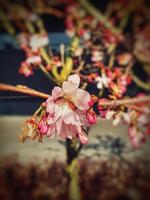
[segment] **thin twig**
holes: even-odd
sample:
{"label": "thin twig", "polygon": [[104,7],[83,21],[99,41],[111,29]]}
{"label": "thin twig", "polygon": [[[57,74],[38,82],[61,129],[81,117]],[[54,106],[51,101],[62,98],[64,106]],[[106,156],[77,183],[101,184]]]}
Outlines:
{"label": "thin twig", "polygon": [[49,80],[54,82],[55,84],[56,81],[46,69],[41,63],[38,67],[39,67],[39,68],[45,75],[48,79]]}
{"label": "thin twig", "polygon": [[135,104],[142,103],[146,102],[144,103],[149,102],[150,104],[150,95],[146,95],[148,96],[136,97],[135,97],[127,99],[113,100],[108,101],[104,102],[99,102],[99,106],[118,106],[128,104]]}
{"label": "thin twig", "polygon": [[32,89],[22,85],[13,86],[11,85],[0,83],[0,91],[10,91],[20,93],[27,94],[33,96],[39,97],[47,99],[50,95],[49,95],[45,93],[40,92],[36,90]]}
{"label": "thin twig", "polygon": [[139,107],[135,105],[126,105],[126,107],[137,111],[142,113],[149,114],[150,114],[150,110],[148,109],[143,108],[145,107]]}

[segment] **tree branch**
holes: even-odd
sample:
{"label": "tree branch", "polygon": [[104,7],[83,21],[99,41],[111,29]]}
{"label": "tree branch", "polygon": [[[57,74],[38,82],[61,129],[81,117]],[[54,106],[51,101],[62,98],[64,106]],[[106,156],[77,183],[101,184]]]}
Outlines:
{"label": "tree branch", "polygon": [[[32,89],[22,85],[13,86],[11,85],[0,83],[0,91],[10,91],[14,92],[27,94],[29,95],[38,97],[46,99],[50,97],[50,95],[45,93],[40,92],[36,90]],[[126,105],[142,103],[150,103],[150,95],[146,95],[148,96],[136,97],[135,97],[127,99],[113,100],[109,100],[105,102],[101,102],[99,101],[98,105],[101,106],[113,106]]]}
{"label": "tree branch", "polygon": [[38,97],[47,99],[50,95],[49,95],[45,93],[40,92],[35,90],[22,85],[13,86],[11,85],[0,83],[0,91],[10,91],[20,93],[27,94],[29,95]]}
{"label": "tree branch", "polygon": [[116,106],[132,104],[145,103],[147,102],[150,103],[150,95],[146,95],[148,96],[136,97],[135,97],[127,99],[113,100],[108,101],[104,102],[99,102],[98,105],[101,106]]}

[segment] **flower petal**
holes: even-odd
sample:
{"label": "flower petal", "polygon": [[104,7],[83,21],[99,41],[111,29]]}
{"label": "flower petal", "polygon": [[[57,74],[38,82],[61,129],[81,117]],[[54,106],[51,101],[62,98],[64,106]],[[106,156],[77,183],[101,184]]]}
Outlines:
{"label": "flower petal", "polygon": [[68,94],[72,92],[78,88],[78,85],[72,82],[69,82],[65,81],[62,86],[62,88],[63,92]]}
{"label": "flower petal", "polygon": [[100,89],[104,88],[103,87],[103,85],[102,81],[99,81],[97,84],[97,88]]}
{"label": "flower petal", "polygon": [[47,122],[49,126],[50,125],[54,123],[53,120],[54,122],[53,117],[53,115],[49,114],[47,118]]}
{"label": "flower petal", "polygon": [[122,118],[118,115],[119,116],[115,116],[115,119],[114,117],[112,124],[114,125],[112,126],[117,126],[119,123],[121,119]]}
{"label": "flower petal", "polygon": [[[38,127],[40,132],[42,135],[47,134],[48,129],[48,125],[46,123],[47,118],[45,117],[43,117],[40,122]],[[31,130],[32,130],[32,129],[31,128]]]}
{"label": "flower petal", "polygon": [[89,107],[89,102],[91,98],[90,94],[88,92],[81,89],[78,89],[74,91],[71,95],[72,98],[74,103],[78,108],[78,109],[83,110],[87,110]]}
{"label": "flower petal", "polygon": [[55,104],[54,108],[55,112],[53,120],[54,120],[54,123],[57,121],[62,114],[62,106],[60,106],[56,104]]}
{"label": "flower petal", "polygon": [[55,136],[55,129],[56,131],[55,126],[54,124],[52,125],[50,125],[48,131],[47,132],[47,136],[51,137],[49,138],[54,138]]}
{"label": "flower petal", "polygon": [[110,112],[109,110],[106,114],[106,119],[109,120],[111,119],[116,112],[112,110]]}
{"label": "flower petal", "polygon": [[63,138],[64,139],[68,138],[69,134],[70,136],[70,131],[68,125],[67,125],[64,123],[62,123],[61,130],[59,136]]}
{"label": "flower petal", "polygon": [[52,113],[50,114],[54,113],[54,104],[53,97],[52,96],[48,98],[46,102],[46,112],[48,113]]}
{"label": "flower petal", "polygon": [[66,106],[65,108],[64,106],[62,113],[62,117],[63,121],[67,124],[78,125],[80,125],[80,121],[78,120],[80,120],[78,115]]}
{"label": "flower petal", "polygon": [[54,89],[52,91],[52,96],[54,99],[55,100],[59,98],[60,97],[62,97],[63,93],[61,88],[59,87],[54,87]]}
{"label": "flower petal", "polygon": [[80,133],[79,132],[78,137],[80,141],[82,144],[86,144],[88,140],[86,133],[85,135],[81,130]]}
{"label": "flower petal", "polygon": [[63,122],[61,118],[56,122],[56,130],[58,135],[60,135],[62,126],[62,122]]}
{"label": "flower petal", "polygon": [[74,75],[70,75],[68,78],[68,82],[73,82],[74,83],[79,87],[80,82],[80,78],[79,75],[75,74]]}
{"label": "flower petal", "polygon": [[131,121],[130,117],[128,113],[123,113],[123,119],[128,123],[132,122]]}

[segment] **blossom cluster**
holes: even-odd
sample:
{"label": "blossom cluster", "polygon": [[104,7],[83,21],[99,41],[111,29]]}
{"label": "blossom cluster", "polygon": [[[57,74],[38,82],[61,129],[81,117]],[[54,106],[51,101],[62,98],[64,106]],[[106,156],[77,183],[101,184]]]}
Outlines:
{"label": "blossom cluster", "polygon": [[[137,148],[141,147],[142,144],[146,142],[147,138],[150,134],[149,128],[150,124],[150,112],[148,107],[143,104],[139,103],[141,104],[136,105],[140,107],[140,109],[136,108],[138,107],[133,108],[129,106],[126,106],[128,107],[122,105],[120,106],[98,106],[100,116],[105,119],[110,120],[111,118],[113,126],[117,126],[121,121],[126,123],[124,124],[126,124],[128,128],[128,132],[129,138],[133,147]],[[103,102],[103,103],[108,101],[106,100],[108,99],[103,98],[99,99],[99,104]]]}
{"label": "blossom cluster", "polygon": [[69,75],[68,80],[63,83],[62,88],[57,86],[52,90],[52,94],[42,106],[42,114],[38,120],[28,120],[25,126],[29,125],[28,131],[23,131],[21,138],[23,140],[27,138],[35,139],[34,135],[35,131],[32,131],[33,134],[31,134],[31,130],[35,127],[38,138],[42,138],[43,136],[47,136],[53,138],[57,133],[61,138],[65,139],[69,138],[70,139],[77,138],[82,144],[86,143],[88,139],[85,131],[87,127],[91,126],[91,125],[96,123],[96,114],[93,110],[90,105],[91,97],[89,93],[83,90],[78,88],[80,83],[80,79],[78,75]]}
{"label": "blossom cluster", "polygon": [[20,67],[19,69],[19,73],[25,75],[23,76],[28,77],[32,75],[33,75],[33,69],[39,68],[38,67],[43,61],[42,57],[41,56],[40,49],[48,45],[49,43],[49,39],[46,33],[42,33],[30,35],[28,34],[22,33],[20,34],[19,34],[17,38],[21,48],[23,49],[26,55],[26,60],[22,62]]}

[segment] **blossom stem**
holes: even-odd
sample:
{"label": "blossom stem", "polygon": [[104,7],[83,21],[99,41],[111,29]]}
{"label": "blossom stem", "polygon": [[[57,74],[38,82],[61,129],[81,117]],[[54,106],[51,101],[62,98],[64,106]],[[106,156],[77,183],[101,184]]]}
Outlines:
{"label": "blossom stem", "polygon": [[[44,67],[43,65],[39,65],[39,69],[45,74],[47,78],[51,81],[51,80],[56,83],[59,84],[57,81],[57,76],[55,76],[54,72],[53,74],[56,79],[55,81],[52,76],[47,71]],[[51,62],[51,61],[48,54],[47,53],[44,47],[42,47],[41,49],[40,47],[40,52],[43,58],[46,62],[48,64],[52,63]],[[33,24],[31,22],[27,21],[25,21],[25,24],[29,32],[29,33],[33,34],[35,33],[35,29]],[[40,32],[46,32],[46,30],[44,28],[42,20],[38,19],[40,20],[37,22],[38,27]]]}
{"label": "blossom stem", "polygon": [[40,33],[46,33],[46,29],[45,31],[44,26],[42,19],[40,18],[38,18],[35,23],[36,23],[36,25],[38,28]]}
{"label": "blossom stem", "polygon": [[[50,58],[48,54],[45,49],[46,48],[40,48],[40,51],[43,58],[46,62],[48,64],[52,63],[51,62]],[[60,84],[60,76],[57,71],[57,69],[55,65],[54,64],[51,71],[56,80],[55,83],[56,81],[59,86]]]}
{"label": "blossom stem", "polygon": [[7,16],[3,11],[4,10],[0,10],[0,19],[2,20],[2,24],[10,35],[14,36],[15,34],[15,30],[13,26],[9,20]]}
{"label": "blossom stem", "polygon": [[34,96],[47,99],[50,95],[49,95],[45,93],[40,92],[35,90],[22,85],[12,86],[13,85],[4,84],[0,83],[0,91],[10,91],[19,93],[28,94],[26,95]]}
{"label": "blossom stem", "polygon": [[[60,75],[61,79],[61,82],[65,81],[67,78],[71,73],[73,69],[73,60],[71,56],[67,56],[65,64],[62,70]],[[80,42],[79,38],[76,36],[71,40],[71,42],[70,47],[71,51],[75,52]]]}
{"label": "blossom stem", "polygon": [[40,63],[39,68],[45,75],[48,79],[54,81],[52,82],[56,82],[52,76],[51,76],[49,72],[48,74],[48,72],[43,65],[42,66]]}
{"label": "blossom stem", "polygon": [[104,87],[102,87],[102,88],[99,92],[98,97],[102,97],[104,91]]}
{"label": "blossom stem", "polygon": [[114,52],[113,52],[110,57],[108,67],[111,68],[112,68],[114,64],[115,58]]}
{"label": "blossom stem", "polygon": [[125,11],[124,17],[122,19],[119,25],[119,27],[122,31],[126,26],[126,25],[128,22],[130,15],[130,9],[126,10],[128,11]]}
{"label": "blossom stem", "polygon": [[43,58],[46,62],[48,65],[51,61],[45,49],[46,48],[41,47],[43,48],[40,48],[40,52]]}
{"label": "blossom stem", "polygon": [[40,113],[42,109],[42,105],[34,112],[33,116],[35,117]]}
{"label": "blossom stem", "polygon": [[[51,62],[51,60],[45,48],[43,47],[41,47],[40,50],[41,55],[43,59],[44,59],[47,64],[50,64]],[[32,23],[27,21],[25,21],[25,24],[30,34],[31,32],[31,34],[35,33],[35,29]],[[53,66],[52,71],[53,76],[55,77],[56,81],[53,82],[55,82],[59,85],[60,85],[59,82],[59,77],[58,73],[56,69],[56,66]],[[40,68],[43,73],[44,71],[44,73],[48,78],[49,79],[51,80],[53,78],[49,78],[51,77],[44,67],[43,66],[39,66],[39,68]],[[38,30],[43,32],[44,30],[46,33],[46,29],[45,31],[42,21],[38,21],[41,23],[37,25],[41,27],[37,27],[40,29]],[[55,67],[55,71],[54,69]]]}
{"label": "blossom stem", "polygon": [[34,25],[33,27],[32,23],[26,20],[25,23],[25,25],[30,34],[34,34],[35,32]]}

